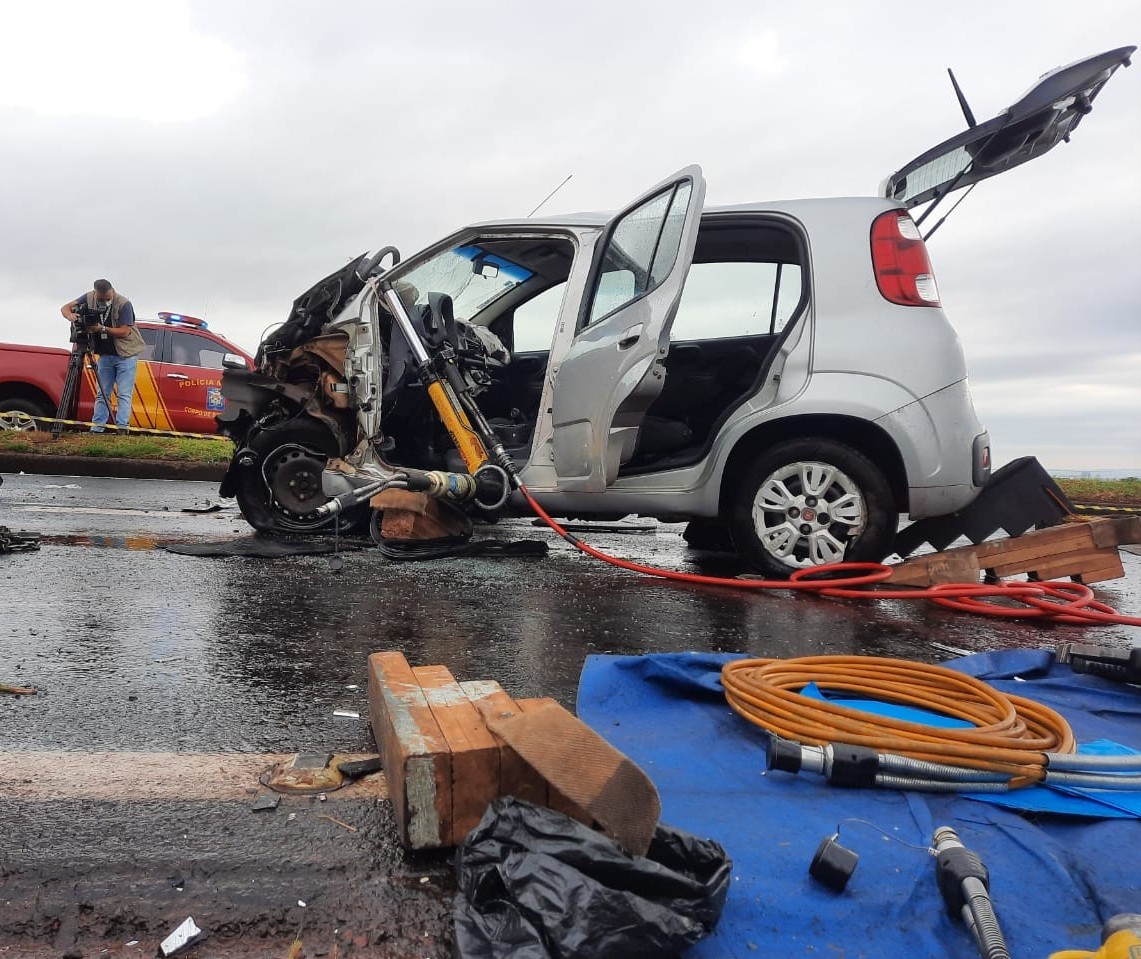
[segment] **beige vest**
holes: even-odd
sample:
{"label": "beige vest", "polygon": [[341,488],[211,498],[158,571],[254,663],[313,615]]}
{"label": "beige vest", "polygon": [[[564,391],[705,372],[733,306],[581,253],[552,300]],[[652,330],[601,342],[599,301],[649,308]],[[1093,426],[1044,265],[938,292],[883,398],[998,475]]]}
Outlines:
{"label": "beige vest", "polygon": [[[137,327],[131,325],[129,335],[121,338],[114,337],[110,338],[118,355],[124,358],[138,357],[145,349],[146,345]],[[107,326],[118,327],[123,306],[128,302],[128,298],[121,294],[116,292],[112,301]],[[94,309],[96,305],[94,290],[85,295],[88,309]]]}

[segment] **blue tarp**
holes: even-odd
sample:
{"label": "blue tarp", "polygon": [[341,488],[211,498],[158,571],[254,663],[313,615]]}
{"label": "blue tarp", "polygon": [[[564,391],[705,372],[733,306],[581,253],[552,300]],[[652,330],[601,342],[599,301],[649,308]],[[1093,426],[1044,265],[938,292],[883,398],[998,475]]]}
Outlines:
{"label": "blue tarp", "polygon": [[[1102,921],[1119,912],[1141,912],[1141,822],[1134,818],[1108,819],[1016,811],[966,797],[832,788],[817,776],[765,772],[765,734],[728,709],[719,681],[720,667],[735,656],[707,654],[665,654],[629,657],[591,656],[583,668],[577,706],[579,716],[648,772],[661,794],[663,822],[721,842],[735,863],[727,905],[716,933],[686,954],[701,959],[760,956],[867,957],[949,957],[975,959],[978,953],[961,921],[947,917],[934,878],[934,860],[921,851],[884,838],[872,827],[845,819],[863,819],[909,843],[927,847],[935,827],[949,824],[986,863],[999,920],[1014,959],[1043,959],[1059,948],[1096,948]],[[1079,743],[1105,740],[1141,750],[1141,695],[1137,690],[1055,666],[1047,651],[1019,650],[968,657],[946,664],[992,683],[996,688],[1050,705],[1068,719]],[[844,893],[834,894],[808,877],[808,866],[820,842],[840,827],[840,843],[860,854],[860,861]]]}

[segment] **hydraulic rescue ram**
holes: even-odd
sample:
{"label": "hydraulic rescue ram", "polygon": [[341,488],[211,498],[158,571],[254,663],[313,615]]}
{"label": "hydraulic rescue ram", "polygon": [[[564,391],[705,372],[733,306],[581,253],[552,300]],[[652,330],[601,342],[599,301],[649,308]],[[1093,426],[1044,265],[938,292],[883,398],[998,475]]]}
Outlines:
{"label": "hydraulic rescue ram", "polygon": [[430,354],[398,293],[387,280],[372,278],[367,283],[379,300],[383,301],[416,361],[418,376],[469,472],[425,471],[401,467],[349,491],[335,496],[315,511],[319,516],[330,517],[367,501],[373,496],[387,489],[403,489],[454,502],[472,502],[487,510],[497,509],[505,503],[512,490],[520,485],[514,465],[472,397],[468,385],[456,364],[455,354],[447,334],[455,325],[451,297],[431,293],[429,302],[431,321],[439,334],[434,356]]}
{"label": "hydraulic rescue ram", "polygon": [[495,509],[504,504],[511,488],[497,467],[487,464],[473,475],[441,471],[425,471],[408,468],[398,468],[388,477],[378,478],[356,488],[333,497],[314,511],[320,517],[332,517],[346,510],[364,503],[377,494],[388,489],[397,489],[423,493],[433,497],[456,503],[473,502],[487,509]]}
{"label": "hydraulic rescue ram", "polygon": [[[496,466],[518,487],[518,480],[513,462],[476,404],[468,386],[457,366],[455,354],[447,337],[443,336],[434,363],[413,324],[406,307],[391,284],[382,278],[377,285],[379,293],[409,346],[418,364],[417,372],[436,410],[470,473],[474,475],[489,464]],[[429,307],[433,320],[447,329],[454,329],[455,322],[451,297],[432,293],[429,297]],[[436,368],[437,363],[442,368],[443,379]]]}

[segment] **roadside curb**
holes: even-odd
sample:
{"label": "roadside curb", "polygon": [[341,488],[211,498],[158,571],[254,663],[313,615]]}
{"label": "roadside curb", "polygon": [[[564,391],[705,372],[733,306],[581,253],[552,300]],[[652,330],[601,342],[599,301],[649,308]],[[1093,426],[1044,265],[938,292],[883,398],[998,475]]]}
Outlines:
{"label": "roadside curb", "polygon": [[48,475],[65,475],[126,478],[220,481],[227,468],[226,463],[206,463],[122,458],[16,453],[0,453],[0,473],[16,473],[21,472]]}

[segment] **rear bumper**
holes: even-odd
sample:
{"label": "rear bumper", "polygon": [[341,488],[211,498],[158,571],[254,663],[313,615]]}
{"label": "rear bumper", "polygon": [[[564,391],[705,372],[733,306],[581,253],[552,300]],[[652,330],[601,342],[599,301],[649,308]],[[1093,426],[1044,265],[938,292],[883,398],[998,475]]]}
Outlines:
{"label": "rear bumper", "polygon": [[989,433],[984,430],[974,437],[970,445],[970,482],[943,486],[922,486],[909,488],[909,515],[912,520],[945,515],[964,508],[976,499],[991,477],[991,457]]}
{"label": "rear bumper", "polygon": [[910,519],[916,519],[945,515],[960,510],[974,501],[982,491],[991,476],[990,434],[985,430],[974,437],[971,443],[971,483],[931,487],[913,487],[909,489]]}
{"label": "rear bumper", "polygon": [[914,519],[954,512],[971,502],[990,476],[990,436],[979,422],[975,413],[966,378],[947,387],[881,417],[877,421],[894,439],[902,457],[907,478],[909,514]]}

